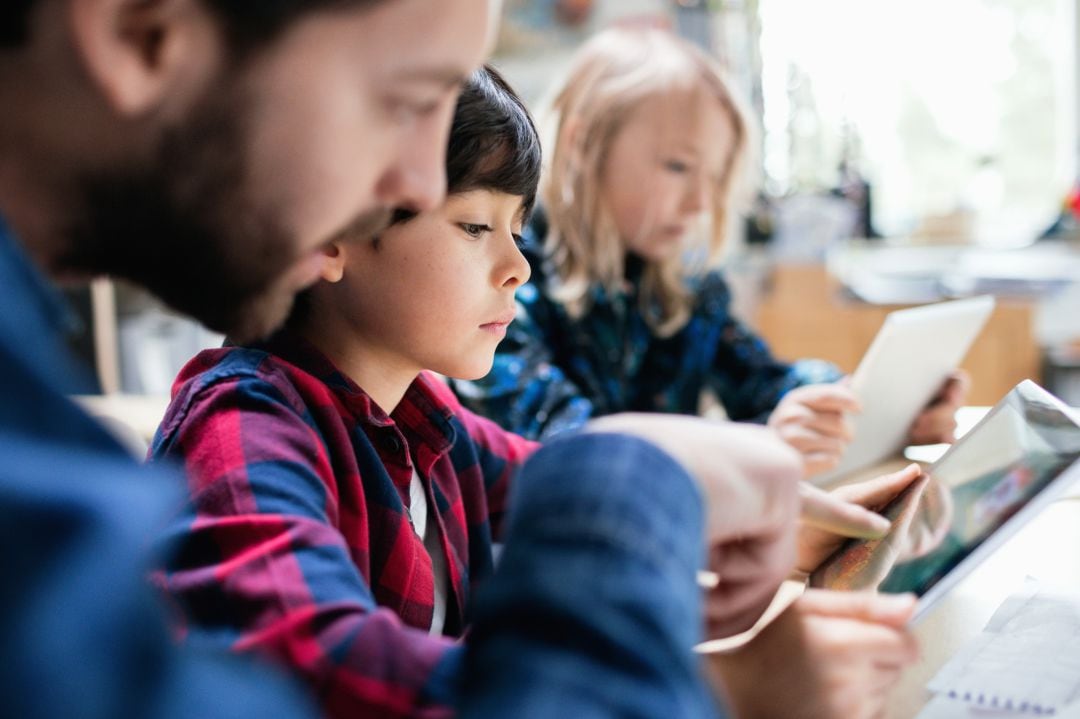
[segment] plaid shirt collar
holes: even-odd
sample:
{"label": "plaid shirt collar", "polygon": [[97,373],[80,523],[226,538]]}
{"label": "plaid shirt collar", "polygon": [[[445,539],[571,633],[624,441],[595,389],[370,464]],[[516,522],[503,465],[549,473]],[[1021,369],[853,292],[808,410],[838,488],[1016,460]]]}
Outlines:
{"label": "plaid shirt collar", "polygon": [[377,427],[391,427],[396,425],[413,443],[418,440],[426,446],[433,458],[448,452],[456,441],[456,432],[451,421],[455,415],[454,407],[449,403],[450,391],[432,372],[422,372],[411,384],[394,410],[389,415],[358,385],[334,365],[332,361],[313,344],[295,333],[284,330],[254,347],[273,354],[313,376],[328,387],[355,422]]}

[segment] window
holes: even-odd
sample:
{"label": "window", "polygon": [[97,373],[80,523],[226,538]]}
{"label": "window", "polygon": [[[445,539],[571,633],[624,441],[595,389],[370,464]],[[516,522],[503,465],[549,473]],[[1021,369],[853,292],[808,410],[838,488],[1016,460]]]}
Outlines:
{"label": "window", "polygon": [[874,187],[874,224],[886,235],[913,233],[927,218],[948,216],[969,218],[971,238],[984,245],[1007,246],[1029,242],[1053,220],[1076,177],[1076,0],[787,0],[760,0],[765,173],[772,192],[815,191],[837,185],[840,161],[848,158]]}

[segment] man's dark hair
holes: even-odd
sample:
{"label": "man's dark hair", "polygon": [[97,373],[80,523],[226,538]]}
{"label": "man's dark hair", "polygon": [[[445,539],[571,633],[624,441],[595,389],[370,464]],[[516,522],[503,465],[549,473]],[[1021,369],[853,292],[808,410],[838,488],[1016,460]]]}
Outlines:
{"label": "man's dark hair", "polygon": [[0,4],[0,48],[22,44],[26,38],[29,12],[36,0],[8,0]]}
{"label": "man's dark hair", "polygon": [[[317,11],[325,11],[337,9],[353,9],[367,5],[373,6],[386,0],[200,0],[211,10],[218,15],[223,22],[234,53],[255,49],[259,45],[273,39],[293,21],[302,15]],[[26,41],[29,30],[29,17],[32,9],[40,0],[0,0],[0,48],[20,45]]]}

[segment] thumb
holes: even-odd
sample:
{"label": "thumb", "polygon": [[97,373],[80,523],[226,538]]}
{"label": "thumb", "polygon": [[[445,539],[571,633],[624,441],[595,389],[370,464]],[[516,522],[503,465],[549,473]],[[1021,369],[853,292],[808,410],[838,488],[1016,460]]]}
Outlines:
{"label": "thumb", "polygon": [[844,537],[873,539],[885,536],[892,526],[889,520],[859,504],[853,503],[805,482],[800,482],[799,489],[801,501],[801,518],[804,524]]}
{"label": "thumb", "polygon": [[844,486],[830,493],[833,497],[839,497],[847,502],[880,511],[905,489],[919,479],[923,472],[919,464],[911,463],[901,470],[861,482]]}

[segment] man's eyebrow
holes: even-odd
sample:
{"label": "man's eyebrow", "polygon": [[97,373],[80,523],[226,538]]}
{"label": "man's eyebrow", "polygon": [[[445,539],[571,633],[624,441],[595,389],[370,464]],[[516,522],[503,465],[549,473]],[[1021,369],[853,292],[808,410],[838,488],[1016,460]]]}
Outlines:
{"label": "man's eyebrow", "polygon": [[447,68],[415,68],[403,70],[396,74],[395,81],[401,82],[434,84],[447,89],[457,88],[463,86],[468,78],[468,74],[457,69]]}

